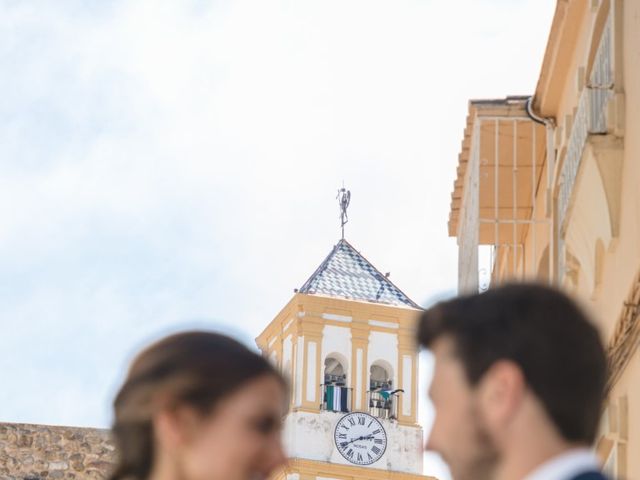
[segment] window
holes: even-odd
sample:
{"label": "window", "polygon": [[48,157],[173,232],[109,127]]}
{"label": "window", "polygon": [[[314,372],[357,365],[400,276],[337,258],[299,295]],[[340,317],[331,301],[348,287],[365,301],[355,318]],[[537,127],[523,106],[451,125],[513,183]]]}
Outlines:
{"label": "window", "polygon": [[370,370],[370,374],[369,389],[367,393],[369,410],[370,414],[379,418],[396,419],[397,415],[398,395],[403,391],[400,389],[394,389],[392,368],[390,364],[383,360],[379,360],[372,363]]}
{"label": "window", "polygon": [[322,390],[322,403],[320,407],[321,410],[339,412],[349,412],[351,407],[351,388],[347,387],[347,383],[346,360],[340,355],[336,353],[326,356],[324,363],[324,382],[321,386]]}
{"label": "window", "polygon": [[379,389],[390,389],[393,383],[389,373],[388,369],[378,363],[374,363],[370,369],[370,390]]}
{"label": "window", "polygon": [[324,362],[324,383],[342,386],[346,386],[346,373],[343,364],[339,359],[334,356],[328,356]]}

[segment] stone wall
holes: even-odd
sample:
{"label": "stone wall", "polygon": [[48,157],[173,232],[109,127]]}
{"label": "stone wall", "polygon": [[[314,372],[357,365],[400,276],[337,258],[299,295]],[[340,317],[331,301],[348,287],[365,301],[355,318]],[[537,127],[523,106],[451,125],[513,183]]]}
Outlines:
{"label": "stone wall", "polygon": [[0,423],[0,479],[7,480],[83,479],[101,480],[106,479],[115,461],[115,448],[111,442],[109,431],[100,429],[5,423]]}

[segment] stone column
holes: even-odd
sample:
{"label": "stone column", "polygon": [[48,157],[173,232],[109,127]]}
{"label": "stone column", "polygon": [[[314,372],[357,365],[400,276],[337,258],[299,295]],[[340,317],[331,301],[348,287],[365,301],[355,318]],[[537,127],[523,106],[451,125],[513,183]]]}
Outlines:
{"label": "stone column", "polygon": [[352,369],[352,410],[368,411],[366,393],[369,387],[367,383],[368,373],[368,359],[369,327],[366,319],[354,316],[351,328],[352,360],[351,359]]}
{"label": "stone column", "polygon": [[324,381],[321,377],[322,373],[321,356],[323,323],[321,318],[308,315],[305,315],[302,321],[299,322],[299,334],[303,339],[303,364],[302,387],[302,401],[301,406],[304,410],[311,411],[319,411],[321,400],[320,384]]}
{"label": "stone column", "polygon": [[398,334],[398,355],[399,387],[405,391],[400,396],[400,401],[398,407],[398,418],[400,423],[411,424],[415,424],[417,420],[418,360],[418,353],[413,329],[400,327]]}

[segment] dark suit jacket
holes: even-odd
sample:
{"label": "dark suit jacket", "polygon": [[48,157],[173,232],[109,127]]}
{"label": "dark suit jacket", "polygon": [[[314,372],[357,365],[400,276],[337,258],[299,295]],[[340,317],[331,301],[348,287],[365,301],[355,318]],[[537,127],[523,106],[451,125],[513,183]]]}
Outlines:
{"label": "dark suit jacket", "polygon": [[601,473],[597,471],[593,471],[595,472],[590,472],[584,473],[572,478],[571,480],[610,480]]}

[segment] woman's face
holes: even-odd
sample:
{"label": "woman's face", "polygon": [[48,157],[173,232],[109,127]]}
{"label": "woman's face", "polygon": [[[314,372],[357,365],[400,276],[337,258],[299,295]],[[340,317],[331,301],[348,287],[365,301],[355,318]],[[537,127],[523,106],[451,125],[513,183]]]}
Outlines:
{"label": "woman's face", "polygon": [[275,469],[283,464],[286,460],[281,441],[281,424],[286,402],[283,386],[273,375],[265,375],[256,378],[222,400],[214,409],[211,415],[202,417],[189,430],[178,450],[177,467],[185,480],[252,480],[265,479]]}

